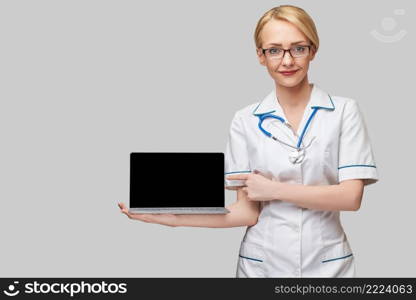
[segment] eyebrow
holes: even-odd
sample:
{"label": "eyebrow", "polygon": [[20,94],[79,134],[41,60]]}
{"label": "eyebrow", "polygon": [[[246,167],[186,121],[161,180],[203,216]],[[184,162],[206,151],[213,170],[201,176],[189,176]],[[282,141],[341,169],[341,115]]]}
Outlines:
{"label": "eyebrow", "polygon": [[[299,41],[291,43],[290,45],[293,45],[302,43],[306,43],[308,41],[302,41],[304,40],[300,41]],[[282,46],[282,44],[278,43],[268,43],[270,44],[266,44],[269,45]]]}

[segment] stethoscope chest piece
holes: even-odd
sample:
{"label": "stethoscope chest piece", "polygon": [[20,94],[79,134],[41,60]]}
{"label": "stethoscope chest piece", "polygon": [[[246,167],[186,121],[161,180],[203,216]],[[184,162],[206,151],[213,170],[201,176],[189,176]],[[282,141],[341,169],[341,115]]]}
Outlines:
{"label": "stethoscope chest piece", "polygon": [[294,149],[296,150],[292,150],[289,154],[289,161],[293,164],[297,164],[302,163],[303,160],[305,156],[305,152],[304,149]]}

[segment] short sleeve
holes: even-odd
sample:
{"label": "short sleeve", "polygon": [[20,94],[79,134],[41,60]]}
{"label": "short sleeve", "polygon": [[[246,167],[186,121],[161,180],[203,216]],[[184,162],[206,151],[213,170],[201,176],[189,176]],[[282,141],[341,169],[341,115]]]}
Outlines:
{"label": "short sleeve", "polygon": [[364,184],[367,185],[375,183],[378,179],[378,173],[374,156],[366,125],[358,104],[355,100],[352,99],[346,103],[343,114],[339,148],[339,161],[338,172],[339,182],[350,179],[364,179]]}
{"label": "short sleeve", "polygon": [[[246,136],[241,117],[238,111],[234,116],[231,124],[226,147],[225,154],[225,176],[229,175],[238,174],[244,174],[251,173],[248,153],[247,149]],[[225,179],[225,188],[230,188],[240,186],[244,186],[244,181],[240,180],[229,180]]]}

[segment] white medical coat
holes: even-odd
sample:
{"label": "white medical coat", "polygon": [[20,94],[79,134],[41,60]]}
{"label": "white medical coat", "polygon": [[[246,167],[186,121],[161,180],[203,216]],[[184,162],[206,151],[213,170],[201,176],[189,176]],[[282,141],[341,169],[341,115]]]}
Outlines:
{"label": "white medical coat", "polygon": [[[332,185],[348,179],[364,179],[365,186],[378,180],[376,165],[366,126],[358,105],[354,99],[329,95],[314,83],[311,95],[296,135],[290,128],[278,120],[270,118],[264,120],[262,127],[281,140],[295,146],[302,132],[306,128],[302,143],[307,146],[313,137],[316,137],[305,151],[305,156],[301,164],[292,164],[287,157],[292,149],[266,136],[258,127],[259,115],[271,113],[287,120],[277,99],[275,89],[263,100],[245,107],[236,112],[232,121],[225,153],[225,175],[250,173],[256,169],[268,177],[282,182],[309,185]],[[355,277],[355,269],[354,256],[340,221],[340,211],[325,211],[302,208],[294,204],[279,200],[261,201],[261,211],[257,224],[248,227],[240,247],[236,277]],[[244,181],[224,179],[226,187],[244,185]]]}

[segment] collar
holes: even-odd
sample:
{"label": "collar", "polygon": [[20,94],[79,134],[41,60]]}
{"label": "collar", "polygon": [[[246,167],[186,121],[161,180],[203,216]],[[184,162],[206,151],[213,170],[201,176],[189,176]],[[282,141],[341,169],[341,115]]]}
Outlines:
{"label": "collar", "polygon": [[[284,112],[277,99],[276,92],[275,88],[273,91],[262,100],[253,111],[253,115],[258,116],[265,114],[272,113],[281,117],[284,118]],[[313,84],[310,98],[307,106],[313,109],[326,109],[330,111],[336,110],[334,104],[329,94],[324,91],[315,84]]]}

